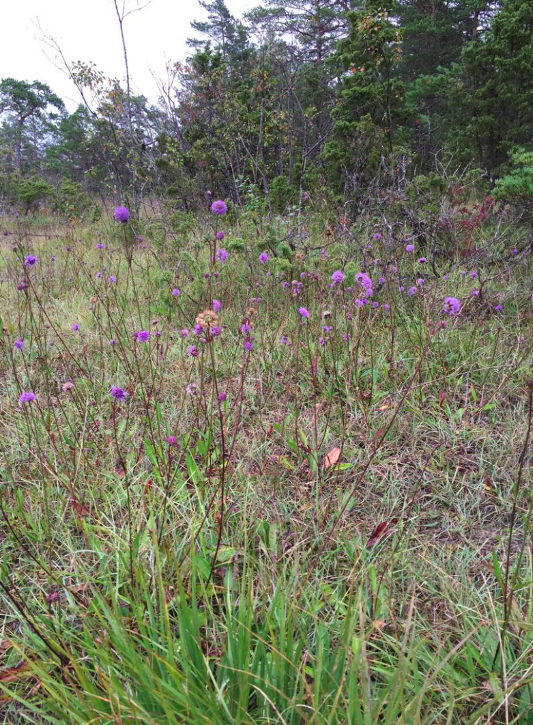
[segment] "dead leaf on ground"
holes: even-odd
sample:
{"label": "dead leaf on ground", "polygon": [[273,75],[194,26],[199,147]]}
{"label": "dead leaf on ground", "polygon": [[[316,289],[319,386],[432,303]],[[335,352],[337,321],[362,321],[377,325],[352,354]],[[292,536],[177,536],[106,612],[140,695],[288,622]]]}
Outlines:
{"label": "dead leaf on ground", "polygon": [[334,447],[326,456],[324,462],[324,466],[326,470],[337,463],[341,455],[341,449],[338,447]]}
{"label": "dead leaf on ground", "polygon": [[28,663],[22,661],[20,664],[0,671],[0,682],[5,683],[15,681],[19,678],[21,674],[25,672],[29,668]]}

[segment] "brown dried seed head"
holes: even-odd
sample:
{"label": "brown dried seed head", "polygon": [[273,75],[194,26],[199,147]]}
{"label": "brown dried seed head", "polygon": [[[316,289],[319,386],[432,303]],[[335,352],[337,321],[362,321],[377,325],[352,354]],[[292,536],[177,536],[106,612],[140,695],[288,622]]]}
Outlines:
{"label": "brown dried seed head", "polygon": [[210,310],[205,310],[196,317],[196,323],[201,326],[204,331],[216,325],[218,320],[218,316],[214,311]]}

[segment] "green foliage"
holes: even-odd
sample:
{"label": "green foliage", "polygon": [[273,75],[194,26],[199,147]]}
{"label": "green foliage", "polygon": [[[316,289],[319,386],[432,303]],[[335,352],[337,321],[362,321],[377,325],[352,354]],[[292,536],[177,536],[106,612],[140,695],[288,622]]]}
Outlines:
{"label": "green foliage", "polygon": [[59,188],[55,202],[55,207],[62,213],[72,219],[78,219],[82,218],[84,214],[91,206],[91,199],[83,190],[81,185],[69,179],[63,179]]}
{"label": "green foliage", "polygon": [[514,151],[511,155],[511,167],[509,173],[496,181],[495,189],[493,195],[496,200],[513,204],[530,214],[533,210],[533,151],[526,151],[522,148]]}
{"label": "green foliage", "polygon": [[23,206],[26,213],[36,206],[37,202],[43,202],[52,200],[56,198],[56,193],[54,187],[49,184],[43,179],[39,177],[19,178],[15,183],[15,192],[16,198]]}
{"label": "green foliage", "polygon": [[531,145],[531,118],[533,114],[533,6],[530,0],[505,0],[502,9],[493,19],[490,27],[482,39],[477,39],[464,48],[457,72],[461,83],[453,100],[457,107],[456,122],[464,124],[459,137],[462,143],[468,143],[479,164],[495,175],[507,161],[508,155],[515,145]]}
{"label": "green foliage", "polygon": [[374,10],[370,4],[368,11],[349,13],[350,29],[348,37],[340,42],[337,50],[331,60],[340,76],[337,106],[332,111],[334,122],[332,139],[325,144],[324,155],[328,163],[328,175],[331,183],[334,187],[358,198],[378,172],[382,157],[392,155],[395,136],[404,111],[404,84],[396,77],[395,68],[401,58],[401,32],[391,21],[386,10]]}

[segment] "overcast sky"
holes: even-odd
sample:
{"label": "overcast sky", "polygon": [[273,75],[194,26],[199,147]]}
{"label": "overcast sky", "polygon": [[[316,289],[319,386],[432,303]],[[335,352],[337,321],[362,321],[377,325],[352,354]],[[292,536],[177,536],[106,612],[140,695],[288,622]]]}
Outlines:
{"label": "overcast sky", "polygon": [[[112,0],[0,0],[0,25],[2,32],[0,47],[0,78],[10,77],[28,81],[39,80],[46,83],[63,98],[70,110],[74,110],[79,102],[76,90],[66,75],[54,65],[55,53],[41,42],[39,27],[58,42],[68,60],[93,61],[107,76],[124,78],[124,65],[118,25]],[[151,72],[162,77],[167,60],[179,61],[184,59],[187,53],[186,38],[191,36],[190,21],[206,19],[206,14],[196,0],[151,0],[143,9],[129,16],[124,23],[134,90],[142,93],[152,100],[156,99],[156,88]],[[240,17],[244,11],[260,3],[256,0],[226,0],[227,6],[234,16]],[[129,8],[145,5],[144,0],[125,0]]]}

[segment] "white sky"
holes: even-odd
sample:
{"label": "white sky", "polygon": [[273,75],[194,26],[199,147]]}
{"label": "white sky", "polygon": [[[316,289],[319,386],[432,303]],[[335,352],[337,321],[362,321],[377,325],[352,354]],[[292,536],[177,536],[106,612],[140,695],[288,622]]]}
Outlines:
{"label": "white sky", "polygon": [[[108,76],[123,79],[125,72],[118,24],[112,0],[0,0],[0,26],[3,30],[0,45],[0,78],[10,77],[30,81],[37,80],[47,83],[55,93],[62,97],[70,111],[74,110],[80,101],[76,90],[66,75],[54,65],[55,56],[52,50],[43,45],[38,25],[59,43],[68,61],[91,61]],[[124,25],[134,91],[142,93],[151,100],[157,99],[156,86],[150,71],[163,78],[166,60],[182,61],[187,53],[186,38],[193,35],[190,26],[191,20],[204,20],[208,16],[195,0],[151,0],[145,8],[129,16]],[[244,11],[260,4],[260,0],[226,0],[226,5],[235,17],[241,17]],[[126,6],[130,8],[146,4],[141,0],[126,0]]]}

